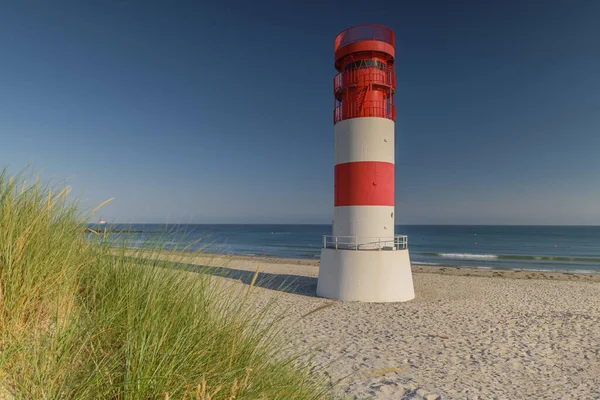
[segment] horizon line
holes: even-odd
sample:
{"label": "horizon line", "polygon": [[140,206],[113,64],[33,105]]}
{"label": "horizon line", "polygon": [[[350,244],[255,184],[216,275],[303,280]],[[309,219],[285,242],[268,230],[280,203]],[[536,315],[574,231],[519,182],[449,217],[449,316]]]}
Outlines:
{"label": "horizon line", "polygon": [[[258,223],[249,222],[239,223],[225,222],[227,223],[215,222],[133,222],[124,223],[118,222],[106,222],[106,225],[128,225],[141,225],[145,224],[150,225],[298,225],[302,226],[321,225],[332,225],[329,223],[266,223],[262,222]],[[491,224],[487,223],[477,224],[462,224],[428,223],[399,223],[395,222],[394,226],[466,226],[518,226],[541,227],[600,227],[600,224]],[[101,223],[97,222],[89,222],[88,225],[92,224],[97,225]]]}

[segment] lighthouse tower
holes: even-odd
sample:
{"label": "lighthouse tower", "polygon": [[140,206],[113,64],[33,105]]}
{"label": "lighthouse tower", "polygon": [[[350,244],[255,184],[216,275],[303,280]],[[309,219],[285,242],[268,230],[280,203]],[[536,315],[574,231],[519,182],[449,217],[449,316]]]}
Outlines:
{"label": "lighthouse tower", "polygon": [[406,236],[395,235],[394,228],[395,215],[394,211],[394,137],[395,119],[394,94],[396,80],[394,70],[394,34],[389,28],[379,25],[359,25],[345,30],[335,37],[334,44],[335,67],[338,72],[334,79],[334,141],[335,147],[334,164],[334,216],[331,236],[324,236],[316,295],[342,300],[373,302],[395,302],[414,299],[414,292],[409,254]]}

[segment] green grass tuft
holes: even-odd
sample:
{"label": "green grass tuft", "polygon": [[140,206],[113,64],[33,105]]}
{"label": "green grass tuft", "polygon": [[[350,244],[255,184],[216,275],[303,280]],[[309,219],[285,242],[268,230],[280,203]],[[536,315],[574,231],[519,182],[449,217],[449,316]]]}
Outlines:
{"label": "green grass tuft", "polygon": [[276,399],[316,399],[329,398],[323,386],[314,382],[288,357],[281,356],[278,335],[278,316],[273,314],[269,305],[258,309],[246,300],[251,291],[238,291],[233,284],[210,273],[185,272],[160,258],[160,250],[131,255],[131,250],[110,248],[103,235],[94,240],[84,240],[85,218],[77,213],[77,204],[66,200],[68,192],[40,184],[37,178],[33,184],[27,185],[23,175],[11,180],[4,171],[0,176],[0,393],[7,392],[15,398],[56,399]]}

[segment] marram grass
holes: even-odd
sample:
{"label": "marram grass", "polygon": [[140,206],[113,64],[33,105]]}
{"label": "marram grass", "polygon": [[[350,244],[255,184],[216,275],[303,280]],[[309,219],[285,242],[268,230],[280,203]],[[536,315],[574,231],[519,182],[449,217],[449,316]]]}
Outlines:
{"label": "marram grass", "polygon": [[27,184],[22,177],[12,179],[2,172],[0,178],[0,397],[34,399],[320,399],[329,397],[323,386],[313,382],[291,359],[280,355],[277,322],[269,307],[250,307],[246,297],[252,296],[251,290],[238,291],[214,274],[193,273],[172,267],[172,263],[161,261],[158,251],[137,257],[124,247],[114,251],[101,236],[95,241],[83,240],[85,224],[74,203],[67,201],[67,190],[57,190],[39,183]]}

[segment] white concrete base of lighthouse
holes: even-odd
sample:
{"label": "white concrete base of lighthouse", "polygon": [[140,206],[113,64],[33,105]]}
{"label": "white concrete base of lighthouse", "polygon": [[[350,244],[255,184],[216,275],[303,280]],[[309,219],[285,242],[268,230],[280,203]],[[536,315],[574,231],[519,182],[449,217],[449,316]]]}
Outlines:
{"label": "white concrete base of lighthouse", "polygon": [[317,288],[317,296],[347,301],[378,302],[401,302],[411,300],[415,297],[408,249],[388,251],[382,250],[365,251],[322,248]]}

